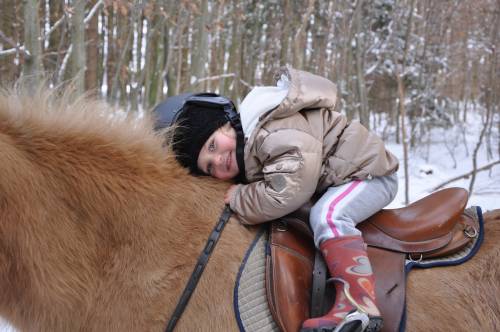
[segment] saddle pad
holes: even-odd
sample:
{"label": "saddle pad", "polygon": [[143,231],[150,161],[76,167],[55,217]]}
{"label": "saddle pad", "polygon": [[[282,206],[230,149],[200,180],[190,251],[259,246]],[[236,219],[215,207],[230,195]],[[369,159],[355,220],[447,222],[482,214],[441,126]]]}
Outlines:
{"label": "saddle pad", "polygon": [[234,290],[234,310],[240,331],[253,332],[253,331],[266,332],[280,331],[274,321],[269,308],[266,295],[265,280],[266,250],[268,234],[264,229],[258,233],[254,241],[248,250],[243,261],[238,274]]}

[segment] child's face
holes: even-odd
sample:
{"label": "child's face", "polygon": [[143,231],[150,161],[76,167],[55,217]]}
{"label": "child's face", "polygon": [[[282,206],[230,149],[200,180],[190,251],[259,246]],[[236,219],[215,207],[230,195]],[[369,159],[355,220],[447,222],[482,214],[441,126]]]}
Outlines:
{"label": "child's face", "polygon": [[213,177],[223,180],[228,180],[234,178],[239,174],[239,170],[236,159],[236,133],[229,123],[214,132],[208,139],[203,146],[199,154],[197,163],[199,169]]}

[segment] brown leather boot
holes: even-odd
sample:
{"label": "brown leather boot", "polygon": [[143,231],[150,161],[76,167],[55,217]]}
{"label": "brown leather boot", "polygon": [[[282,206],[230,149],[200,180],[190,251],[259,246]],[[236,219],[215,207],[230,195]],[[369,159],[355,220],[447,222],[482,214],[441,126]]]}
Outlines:
{"label": "brown leather boot", "polygon": [[320,248],[332,278],[335,282],[336,294],[335,304],[327,314],[321,317],[306,320],[302,326],[301,332],[360,331],[376,332],[380,330],[383,322],[376,304],[374,277],[366,250],[366,245],[361,236],[347,236],[327,240],[320,244]]}

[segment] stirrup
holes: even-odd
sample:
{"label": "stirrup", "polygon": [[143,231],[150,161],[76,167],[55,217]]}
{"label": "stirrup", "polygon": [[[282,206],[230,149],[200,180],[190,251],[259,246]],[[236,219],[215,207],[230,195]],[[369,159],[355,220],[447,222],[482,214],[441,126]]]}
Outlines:
{"label": "stirrup", "polygon": [[370,320],[367,314],[358,310],[353,310],[345,316],[341,323],[332,331],[335,332],[361,332],[366,330],[369,325]]}

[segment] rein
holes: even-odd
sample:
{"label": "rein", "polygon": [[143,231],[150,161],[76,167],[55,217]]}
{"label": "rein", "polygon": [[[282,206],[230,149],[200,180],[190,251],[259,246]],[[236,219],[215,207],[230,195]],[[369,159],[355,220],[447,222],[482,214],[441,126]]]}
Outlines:
{"label": "rein", "polygon": [[193,271],[188,281],[173,313],[169,321],[165,331],[168,332],[172,332],[185,309],[198,283],[212,253],[219,239],[221,234],[231,215],[231,211],[228,205],[226,205],[221,214],[218,221],[210,235],[203,250],[200,255]]}

